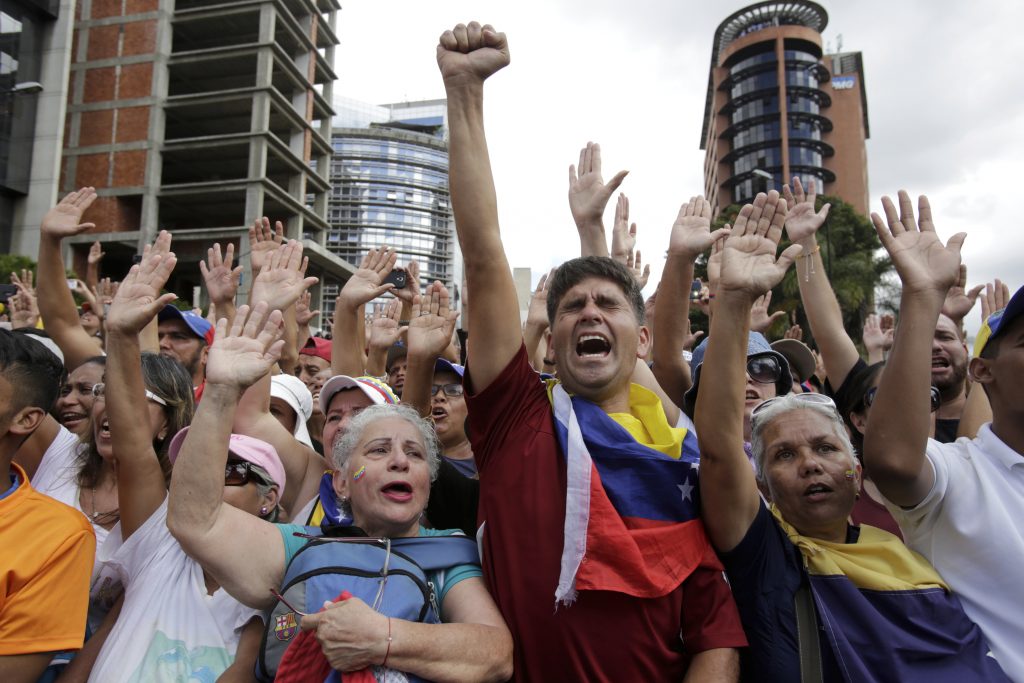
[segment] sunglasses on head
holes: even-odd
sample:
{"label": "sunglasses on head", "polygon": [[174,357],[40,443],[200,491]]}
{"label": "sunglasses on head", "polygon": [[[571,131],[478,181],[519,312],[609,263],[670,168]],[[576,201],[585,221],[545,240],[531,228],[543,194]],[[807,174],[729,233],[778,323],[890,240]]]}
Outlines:
{"label": "sunglasses on head", "polygon": [[753,381],[764,384],[773,384],[779,381],[782,376],[782,367],[777,357],[772,354],[766,354],[751,355],[746,362],[746,373]]}
{"label": "sunglasses on head", "polygon": [[225,466],[225,486],[243,486],[252,481],[262,484],[269,484],[262,475],[254,470],[254,465],[248,461],[234,460],[229,460]]}
{"label": "sunglasses on head", "polygon": [[[933,412],[937,411],[941,404],[941,394],[939,389],[934,386],[930,386],[930,411]],[[877,387],[872,387],[863,395],[863,402],[866,409],[873,404],[877,391]]]}
{"label": "sunglasses on head", "polygon": [[462,396],[464,392],[462,383],[451,383],[442,385],[434,384],[431,388],[431,396],[436,396],[439,391],[443,391],[444,395],[448,397],[457,397]]}
{"label": "sunglasses on head", "polygon": [[783,400],[797,400],[804,403],[811,404],[815,404],[827,406],[836,411],[836,406],[833,400],[828,396],[824,394],[807,392],[809,393],[789,394],[785,396],[769,398],[758,405],[752,410],[751,415],[752,419],[771,405],[776,402]]}

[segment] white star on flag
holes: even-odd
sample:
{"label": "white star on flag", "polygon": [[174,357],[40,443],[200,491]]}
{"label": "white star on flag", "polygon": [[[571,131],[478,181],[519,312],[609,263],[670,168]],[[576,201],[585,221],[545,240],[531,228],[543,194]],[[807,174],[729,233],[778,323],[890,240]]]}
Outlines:
{"label": "white star on flag", "polygon": [[683,502],[690,500],[691,496],[694,486],[687,482],[683,484],[677,485],[682,494],[682,498]]}

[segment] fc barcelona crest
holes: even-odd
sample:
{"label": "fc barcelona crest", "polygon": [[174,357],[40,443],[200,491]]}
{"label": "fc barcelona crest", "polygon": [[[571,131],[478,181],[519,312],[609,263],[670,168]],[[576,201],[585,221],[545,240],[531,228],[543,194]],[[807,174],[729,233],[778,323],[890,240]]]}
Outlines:
{"label": "fc barcelona crest", "polygon": [[274,629],[276,638],[280,641],[286,641],[291,639],[295,634],[298,628],[295,618],[295,614],[291,612],[275,617],[275,627]]}

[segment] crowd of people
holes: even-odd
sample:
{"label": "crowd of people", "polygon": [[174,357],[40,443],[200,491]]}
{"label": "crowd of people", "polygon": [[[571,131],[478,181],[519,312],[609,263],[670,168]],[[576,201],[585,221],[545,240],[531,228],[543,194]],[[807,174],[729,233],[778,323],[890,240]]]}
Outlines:
{"label": "crowd of people", "polygon": [[[235,265],[235,245],[213,245],[201,265],[208,310],[180,310],[165,286],[177,266],[170,233],[162,232],[119,283],[101,277],[103,252],[95,244],[77,302],[65,278],[61,240],[96,227],[84,220],[97,191],[85,187],[64,197],[42,220],[37,271],[17,274],[7,308],[11,330],[0,330],[0,676],[3,681],[697,681],[1024,681],[1024,590],[1011,568],[1024,565],[1024,288],[1012,296],[1000,281],[968,290],[959,234],[940,241],[926,197],[887,199],[871,220],[902,284],[898,319],[869,317],[864,326],[865,359],[847,331],[816,240],[829,211],[799,179],[744,206],[731,225],[712,231],[712,205],[699,195],[683,203],[672,229],[658,295],[646,301],[625,197],[619,194],[610,248],[602,219],[625,174],[603,181],[599,146],[588,143],[570,170],[569,202],[582,253],[541,278],[524,322],[503,246],[483,121],[483,83],[511,60],[505,35],[475,22],[442,33],[436,54],[448,101],[451,197],[470,301],[462,320],[442,282],[421,284],[415,262],[400,268],[391,247],[372,248],[338,295],[328,334],[315,333],[303,247],[263,217],[250,228],[249,303],[236,306],[242,267]],[[768,342],[770,292],[794,263],[814,351],[796,327]],[[979,301],[983,326],[971,354],[963,322]],[[703,307],[711,320],[706,340],[690,330],[690,305]],[[694,288],[694,263],[707,257],[708,279]]]}

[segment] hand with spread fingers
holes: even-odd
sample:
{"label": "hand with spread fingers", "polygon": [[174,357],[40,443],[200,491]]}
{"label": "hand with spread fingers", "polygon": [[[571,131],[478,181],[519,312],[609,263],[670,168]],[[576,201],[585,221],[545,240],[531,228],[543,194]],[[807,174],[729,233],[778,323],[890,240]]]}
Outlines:
{"label": "hand with spread fingers", "polygon": [[243,268],[239,266],[232,268],[234,256],[234,245],[229,242],[222,256],[220,243],[215,243],[208,251],[208,261],[199,261],[200,269],[211,302],[219,307],[227,303],[234,302]]}
{"label": "hand with spread fingers", "polygon": [[871,213],[871,219],[882,244],[890,256],[903,284],[904,295],[911,293],[938,294],[941,302],[959,277],[961,261],[961,248],[967,233],[955,233],[944,246],[936,233],[932,219],[931,208],[926,195],[919,196],[917,219],[909,194],[902,190],[898,192],[899,214],[890,197],[882,197],[885,220],[877,213]]}
{"label": "hand with spread fingers", "polygon": [[283,316],[279,310],[270,310],[266,303],[261,301],[251,308],[246,305],[240,306],[230,327],[226,318],[219,319],[215,329],[214,341],[210,348],[206,366],[206,382],[210,385],[228,386],[244,390],[266,375],[279,358],[283,349]]}
{"label": "hand with spread fingers", "polygon": [[439,357],[450,344],[458,315],[458,311],[450,309],[450,297],[447,288],[438,280],[428,286],[423,295],[417,297],[413,304],[412,317],[409,322],[407,340],[410,355],[416,354],[420,357]]}
{"label": "hand with spread fingers", "polygon": [[629,201],[627,196],[620,192],[617,200],[612,233],[610,257],[624,264],[636,248],[637,223],[629,224]]}
{"label": "hand with spread fingers", "polygon": [[19,287],[18,292],[9,297],[7,304],[10,315],[11,329],[34,328],[39,320],[39,313],[37,300],[32,290]]}
{"label": "hand with spread fingers", "polygon": [[311,294],[307,289],[300,297],[295,306],[295,310],[296,324],[300,327],[308,327],[313,319],[321,314],[321,310],[311,310]]}
{"label": "hand with spread fingers", "polygon": [[[629,171],[620,171],[606,184],[603,180],[601,169],[601,149],[599,144],[590,142],[580,151],[579,166],[569,165],[569,190],[568,195],[570,210],[581,236],[585,252],[595,252],[591,255],[608,255],[607,248],[604,244],[604,231],[603,214],[612,195],[627,175]],[[621,196],[616,210],[618,218],[625,202],[625,219],[628,223],[628,200]],[[618,248],[623,261],[625,256],[624,245],[617,242],[613,231],[613,250]],[[586,246],[598,238],[602,245]]]}
{"label": "hand with spread fingers", "polygon": [[[700,255],[716,245],[721,246],[721,241],[728,236],[731,229],[727,226],[711,232],[711,204],[702,196],[698,195],[690,198],[688,202],[681,205],[670,234],[669,253],[681,255],[692,261]],[[712,274],[712,266],[709,260],[709,280]],[[720,262],[716,259],[715,266]],[[717,271],[714,276],[717,280]]]}
{"label": "hand with spread fingers", "polygon": [[803,341],[803,332],[802,327],[798,324],[793,323],[784,333],[783,338],[788,339],[794,339],[798,341]]}
{"label": "hand with spread fingers", "polygon": [[961,264],[957,279],[947,292],[942,308],[942,313],[954,321],[959,326],[962,321],[973,308],[976,303],[980,293],[984,289],[984,285],[978,285],[966,291],[967,279],[967,264]]}
{"label": "hand with spread fingers", "polygon": [[55,206],[45,214],[41,224],[41,232],[46,236],[58,239],[77,235],[95,227],[95,223],[82,223],[81,219],[83,214],[96,199],[97,195],[95,189],[91,187],[85,187],[67,195]]}
{"label": "hand with spread fingers", "polygon": [[829,212],[830,204],[824,204],[820,210],[815,211],[816,190],[814,180],[809,183],[806,194],[799,178],[794,176],[792,190],[789,185],[784,185],[783,195],[789,209],[785,222],[785,231],[791,242],[797,244],[801,244],[807,250],[814,245],[803,244],[813,240],[818,230],[824,223]]}
{"label": "hand with spread fingers", "polygon": [[786,215],[786,203],[775,190],[767,194],[759,193],[752,204],[745,205],[738,214],[730,234],[724,241],[721,260],[721,272],[718,284],[718,294],[740,294],[752,302],[767,292],[781,281],[787,269],[801,252],[800,245],[792,245],[776,257]]}
{"label": "hand with spread fingers", "polygon": [[358,270],[350,277],[343,287],[337,298],[337,305],[342,306],[347,310],[354,311],[368,302],[388,292],[393,290],[394,284],[382,284],[384,279],[391,273],[397,260],[397,253],[387,246],[383,246],[379,248],[372,248],[363,259]]}
{"label": "hand with spread fingers", "polygon": [[880,315],[872,313],[865,318],[862,335],[862,341],[867,352],[869,364],[884,360],[886,354],[893,344],[894,329],[890,327],[888,330],[882,328]]}
{"label": "hand with spread fingers", "polygon": [[318,282],[318,278],[305,276],[309,258],[303,257],[303,245],[295,240],[289,240],[281,245],[270,257],[254,281],[249,299],[254,302],[266,302],[270,310],[287,311],[307,289]]}
{"label": "hand with spread fingers", "polygon": [[546,329],[549,323],[547,311],[548,284],[553,278],[555,270],[554,268],[547,273],[542,274],[532,295],[528,308],[526,323],[527,326],[533,326],[542,329]]}
{"label": "hand with spread fingers", "polygon": [[284,228],[280,220],[275,223],[276,230],[272,228],[267,217],[256,218],[248,230],[248,234],[250,246],[250,261],[253,281],[257,276],[270,255],[280,247],[284,240]]}
{"label": "hand with spread fingers", "polygon": [[1005,308],[1008,304],[1010,297],[1009,289],[1007,285],[998,278],[996,278],[993,283],[986,284],[984,293],[981,297],[981,308],[982,324],[987,323],[989,316]]}
{"label": "hand with spread fingers", "polygon": [[417,261],[411,260],[405,265],[406,279],[406,285],[404,288],[391,290],[391,293],[406,306],[411,307],[414,299],[420,292],[420,267]]}
{"label": "hand with spread fingers", "polygon": [[756,332],[766,335],[768,331],[775,322],[780,319],[784,319],[787,315],[785,311],[777,311],[774,313],[769,313],[769,309],[772,296],[772,292],[770,290],[763,295],[757,298],[751,308],[750,315],[750,330]]}
{"label": "hand with spread fingers", "polygon": [[400,324],[402,306],[402,302],[397,299],[393,299],[386,304],[377,304],[369,325],[370,334],[369,345],[370,349],[382,350],[384,353],[400,340],[405,333],[407,328]]}
{"label": "hand with spread fingers", "polygon": [[87,265],[98,265],[102,260],[105,254],[99,241],[95,241],[91,246],[87,258]]}
{"label": "hand with spread fingers", "polygon": [[141,261],[133,266],[118,288],[106,317],[106,324],[108,333],[119,333],[127,335],[137,335],[158,313],[162,307],[177,298],[172,293],[160,294],[176,264],[176,256],[170,251],[171,235],[168,231],[161,231],[153,245],[146,245]]}

